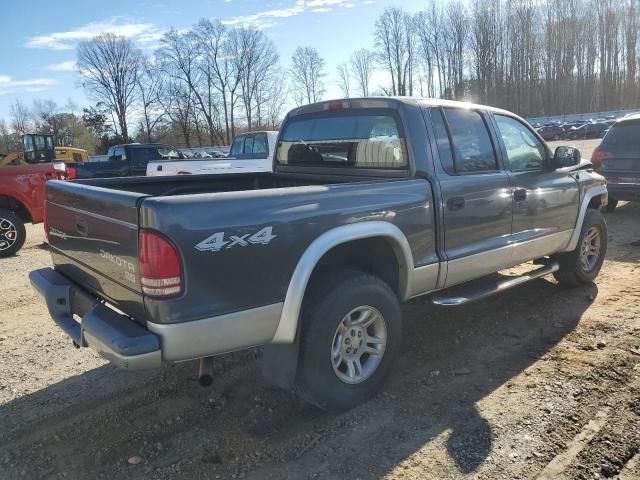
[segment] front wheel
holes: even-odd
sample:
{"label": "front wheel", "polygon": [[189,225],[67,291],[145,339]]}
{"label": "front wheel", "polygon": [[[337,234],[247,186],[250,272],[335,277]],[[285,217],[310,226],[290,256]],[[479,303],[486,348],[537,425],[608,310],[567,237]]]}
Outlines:
{"label": "front wheel", "polygon": [[4,209],[0,209],[0,258],[12,256],[23,246],[26,238],[26,232],[24,222],[12,211]]}
{"label": "front wheel", "polygon": [[586,212],[577,246],[575,250],[553,256],[560,263],[560,269],[554,273],[556,280],[562,285],[571,287],[592,282],[598,274],[602,266],[607,249],[607,228],[604,218],[599,210],[590,209]]}
{"label": "front wheel", "polygon": [[346,410],[366,401],[377,393],[391,372],[400,351],[402,330],[400,305],[395,294],[387,284],[377,277],[361,272],[341,270],[331,272],[318,279],[311,288],[309,301],[305,301],[302,315],[301,350],[296,387],[304,398],[323,409],[336,412]]}

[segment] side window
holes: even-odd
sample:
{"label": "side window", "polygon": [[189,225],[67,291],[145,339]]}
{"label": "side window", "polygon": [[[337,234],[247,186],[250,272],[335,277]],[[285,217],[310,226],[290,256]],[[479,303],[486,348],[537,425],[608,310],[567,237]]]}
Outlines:
{"label": "side window", "polygon": [[125,150],[124,152],[124,147],[114,147],[110,152],[109,156],[109,160],[114,161],[118,161],[126,159]]}
{"label": "side window", "polygon": [[506,150],[508,165],[512,171],[533,170],[543,170],[546,166],[546,150],[544,146],[525,125],[513,118],[502,115],[494,115],[495,120]]}
{"label": "side window", "polygon": [[453,175],[455,172],[453,154],[447,129],[443,114],[440,108],[431,109],[431,116],[435,131],[435,136],[441,162],[442,166],[446,172]]}
{"label": "side window", "polygon": [[268,153],[268,149],[267,138],[266,134],[256,134],[254,138],[253,149],[253,154],[256,156],[266,156]]}
{"label": "side window", "polygon": [[229,154],[232,157],[243,154],[243,150],[245,138],[244,136],[240,137],[236,137],[233,141]]}
{"label": "side window", "polygon": [[247,156],[251,156],[253,153],[254,135],[250,135],[245,138],[244,148],[243,151],[243,155]]}
{"label": "side window", "polygon": [[443,109],[449,129],[453,148],[455,171],[459,173],[490,171],[499,170],[492,142],[484,120],[477,111],[448,107]]}

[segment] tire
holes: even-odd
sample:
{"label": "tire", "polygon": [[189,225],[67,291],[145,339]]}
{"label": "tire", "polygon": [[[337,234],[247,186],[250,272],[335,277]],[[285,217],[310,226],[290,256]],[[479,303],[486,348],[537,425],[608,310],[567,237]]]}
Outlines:
{"label": "tire", "polygon": [[8,257],[13,255],[22,248],[26,238],[26,232],[24,222],[12,211],[0,208],[0,258]]}
{"label": "tire", "polygon": [[[607,227],[602,213],[598,210],[588,209],[585,216],[576,249],[570,252],[555,255],[554,259],[558,261],[560,269],[553,275],[562,286],[573,287],[593,282],[600,270],[607,251]],[[588,255],[584,249],[595,248],[595,241],[599,242],[597,255]]]}
{"label": "tire", "polygon": [[615,211],[617,207],[618,203],[618,200],[612,199],[610,198],[606,207],[607,212],[611,213]]}
{"label": "tire", "polygon": [[[402,335],[402,325],[400,304],[395,294],[387,284],[377,277],[361,272],[346,270],[336,270],[323,275],[310,287],[309,298],[303,306],[300,354],[296,384],[296,389],[304,399],[325,410],[336,412],[347,410],[372,398],[380,389],[392,370],[400,351]],[[365,348],[380,351],[380,356],[362,352]],[[368,327],[359,326],[358,321],[373,321]],[[361,369],[355,368],[355,357],[359,358]],[[352,363],[353,371],[348,368],[348,363]],[[386,338],[385,344],[379,340]],[[373,343],[366,340],[377,339]]]}

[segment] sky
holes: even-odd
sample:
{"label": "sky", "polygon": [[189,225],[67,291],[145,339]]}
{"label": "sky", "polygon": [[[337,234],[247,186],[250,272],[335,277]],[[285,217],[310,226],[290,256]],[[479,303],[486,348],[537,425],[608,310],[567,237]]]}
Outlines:
{"label": "sky", "polygon": [[54,3],[50,0],[0,0],[2,7],[2,22],[0,48],[0,118],[9,119],[10,103],[18,99],[30,106],[34,99],[52,99],[61,107],[72,101],[79,109],[91,103],[80,85],[79,76],[75,70],[76,46],[79,42],[104,32],[111,32],[131,38],[145,53],[152,53],[157,46],[162,33],[170,28],[187,29],[201,18],[217,18],[229,25],[253,25],[262,29],[272,39],[280,56],[282,65],[288,67],[292,53],[298,45],[315,47],[326,61],[327,98],[340,96],[335,80],[336,65],[347,60],[351,53],[360,47],[373,47],[373,28],[375,20],[387,6],[399,5],[408,10],[414,11],[424,7],[424,2],[419,0],[292,0],[269,1],[249,0],[58,0]]}

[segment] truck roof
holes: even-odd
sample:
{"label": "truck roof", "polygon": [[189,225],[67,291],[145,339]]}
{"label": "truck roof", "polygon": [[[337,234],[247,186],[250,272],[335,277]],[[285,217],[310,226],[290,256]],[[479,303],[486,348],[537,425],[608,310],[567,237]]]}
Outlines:
{"label": "truck roof", "polygon": [[513,113],[505,110],[493,107],[466,102],[430,98],[420,97],[391,97],[379,96],[377,97],[363,97],[338,99],[319,102],[296,108],[290,111],[288,116],[317,112],[329,109],[328,105],[341,102],[349,105],[342,108],[395,108],[400,104],[428,106],[433,107],[442,106],[446,106],[470,108],[477,108],[491,111],[497,113],[513,116]]}

